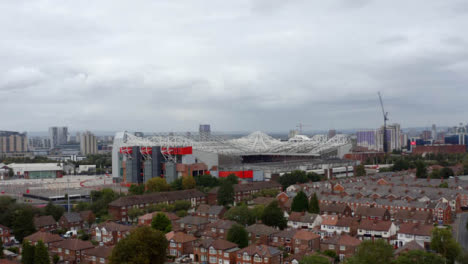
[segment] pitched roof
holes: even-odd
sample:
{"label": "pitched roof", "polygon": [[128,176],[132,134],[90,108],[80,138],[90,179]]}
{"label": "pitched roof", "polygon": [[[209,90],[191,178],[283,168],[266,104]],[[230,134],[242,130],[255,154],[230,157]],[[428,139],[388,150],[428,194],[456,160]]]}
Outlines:
{"label": "pitched roof", "polygon": [[27,240],[33,242],[37,242],[40,240],[42,240],[45,244],[64,240],[63,238],[56,234],[54,234],[47,232],[38,231],[38,232],[32,234],[24,238]]}
{"label": "pitched roof", "polygon": [[344,213],[345,210],[348,206],[346,204],[342,203],[333,203],[329,204],[321,204],[320,206],[320,210],[323,212],[329,212],[340,213]]}
{"label": "pitched roof", "polygon": [[110,221],[107,222],[103,223],[98,225],[97,227],[101,229],[104,228],[108,231],[126,232],[131,230],[135,228],[132,226],[124,225],[120,224]]}
{"label": "pitched roof", "polygon": [[390,221],[381,221],[365,219],[362,219],[360,223],[358,228],[361,229],[365,230],[384,231],[388,231],[390,228],[392,224],[392,222]]}
{"label": "pitched roof", "polygon": [[399,233],[405,234],[409,234],[423,236],[430,236],[434,227],[434,226],[429,224],[409,223],[402,223],[398,232]]}
{"label": "pitched roof", "polygon": [[374,207],[359,206],[356,210],[355,215],[358,215],[372,217],[383,217],[388,210],[384,208]]}
{"label": "pitched roof", "polygon": [[413,210],[412,211],[408,210],[399,210],[394,214],[394,218],[398,220],[408,220],[423,221],[430,220],[432,215],[433,214],[429,211],[425,211]]}
{"label": "pitched roof", "polygon": [[217,239],[215,240],[211,238],[207,238],[209,239],[202,239],[197,242],[196,242],[198,246],[205,248],[213,247],[214,249],[219,250],[225,250],[230,249],[237,248],[237,244],[231,242],[223,239]]}
{"label": "pitched roof", "polygon": [[148,213],[143,215],[137,218],[140,220],[152,220],[154,216],[156,216],[158,213],[162,213],[166,215],[169,219],[169,220],[174,221],[180,219],[177,215],[171,212],[163,212],[155,211],[157,212]]}
{"label": "pitched roof", "polygon": [[69,223],[73,223],[80,222],[82,221],[82,217],[81,217],[80,213],[75,212],[71,212],[69,213],[64,213],[63,216]]}
{"label": "pitched roof", "polygon": [[52,226],[57,224],[55,220],[52,216],[48,215],[44,216],[34,217],[34,224],[37,229],[39,229],[42,227],[48,226]]}
{"label": "pitched roof", "polygon": [[194,189],[190,189],[188,190],[175,191],[165,192],[160,192],[148,194],[141,195],[137,195],[122,197],[110,203],[109,206],[114,207],[131,206],[140,204],[153,203],[164,202],[169,201],[184,200],[192,198],[201,197],[205,197],[206,195],[198,190]]}
{"label": "pitched roof", "polygon": [[222,219],[215,222],[211,223],[206,226],[206,229],[211,228],[222,229],[229,230],[236,222],[230,220],[226,220]]}
{"label": "pitched roof", "polygon": [[184,232],[175,232],[171,240],[174,240],[174,242],[179,243],[184,243],[197,240],[197,238],[191,235],[183,233]]}
{"label": "pitched roof", "polygon": [[99,246],[94,248],[88,249],[83,251],[83,255],[92,256],[94,256],[100,258],[107,258],[111,256],[114,246]]}
{"label": "pitched roof", "polygon": [[343,218],[339,218],[336,224],[336,226],[343,227],[350,227],[354,225],[355,223],[357,226],[357,220],[353,217],[341,217]]}
{"label": "pitched roof", "polygon": [[414,240],[413,240],[409,242],[408,242],[402,247],[399,248],[395,250],[394,254],[397,255],[402,254],[400,253],[406,252],[412,250],[426,250]]}
{"label": "pitched roof", "polygon": [[265,245],[258,245],[254,244],[250,246],[249,246],[238,251],[238,254],[242,254],[246,253],[250,256],[254,256],[256,254],[263,257],[272,257],[281,254],[281,252],[278,248]]}
{"label": "pitched roof", "polygon": [[335,226],[337,224],[338,220],[338,216],[334,215],[323,215],[322,218],[323,219],[321,224],[324,225]]}
{"label": "pitched roof", "polygon": [[310,231],[304,229],[300,229],[295,233],[293,237],[294,239],[305,240],[311,240],[315,239],[320,238],[320,235],[318,235]]}
{"label": "pitched roof", "polygon": [[252,200],[253,204],[261,205],[265,205],[265,206],[269,204],[275,200],[275,198],[273,197],[258,197]]}
{"label": "pitched roof", "polygon": [[272,227],[262,224],[254,224],[247,227],[246,230],[250,233],[258,235],[271,235],[279,232],[278,230]]}
{"label": "pitched roof", "polygon": [[78,239],[67,239],[62,241],[56,242],[55,241],[52,245],[56,247],[61,248],[72,250],[82,250],[87,249],[94,248],[94,245],[89,241],[85,241]]}
{"label": "pitched roof", "polygon": [[320,243],[327,244],[339,245],[350,246],[358,246],[362,241],[358,239],[347,234],[342,233],[341,235],[334,236],[323,241]]}
{"label": "pitched roof", "polygon": [[291,213],[289,216],[288,221],[300,222],[305,223],[313,223],[316,219],[318,215],[319,214],[314,214],[306,212],[291,212]]}
{"label": "pitched roof", "polygon": [[93,212],[90,210],[86,210],[84,211],[80,211],[79,213],[81,217],[84,221],[87,221],[92,215],[93,217]]}
{"label": "pitched roof", "polygon": [[203,217],[193,216],[186,216],[176,221],[178,223],[188,224],[195,225],[205,224],[209,223],[208,219]]}
{"label": "pitched roof", "polygon": [[291,238],[293,238],[297,231],[296,229],[290,229],[288,230],[283,230],[279,232],[274,234],[274,237]]}
{"label": "pitched roof", "polygon": [[205,204],[200,204],[196,211],[198,213],[204,213],[210,215],[218,215],[224,210],[224,206],[216,205],[212,205],[212,206]]}

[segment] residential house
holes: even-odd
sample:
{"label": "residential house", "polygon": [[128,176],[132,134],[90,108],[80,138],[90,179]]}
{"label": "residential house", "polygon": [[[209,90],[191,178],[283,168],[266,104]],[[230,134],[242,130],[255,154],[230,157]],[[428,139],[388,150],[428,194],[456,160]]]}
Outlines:
{"label": "residential house", "polygon": [[339,257],[341,261],[354,255],[357,249],[361,242],[362,241],[347,234],[342,234],[335,236],[331,237],[322,241],[321,242],[320,247],[321,251],[332,250],[336,252]]}
{"label": "residential house", "polygon": [[83,251],[89,249],[94,248],[94,245],[89,241],[85,241],[78,239],[69,239],[61,241],[50,243],[49,248],[49,255],[53,256],[54,255],[58,255],[59,259],[68,263],[82,263],[82,255]]}
{"label": "residential house", "polygon": [[195,216],[186,216],[176,221],[176,226],[178,230],[183,231],[189,234],[196,234],[200,232],[201,233],[209,223],[208,219],[203,217]]}
{"label": "residential house", "polygon": [[210,238],[206,239],[202,239],[194,243],[194,247],[193,251],[194,259],[196,263],[213,263],[226,264],[235,263],[236,257],[236,253],[239,249],[237,245],[233,243],[226,240],[220,239],[213,239]]}
{"label": "residential house", "polygon": [[194,214],[196,216],[208,218],[209,221],[212,222],[219,221],[217,220],[222,219],[223,216],[226,211],[226,209],[224,206],[216,205],[200,204]]}
{"label": "residential house", "polygon": [[434,212],[434,221],[440,224],[450,224],[451,222],[451,208],[449,204],[445,202],[438,202],[435,207]]}
{"label": "residential house", "polygon": [[151,226],[152,221],[155,216],[159,213],[162,213],[166,215],[171,222],[172,226],[175,227],[176,225],[176,221],[180,219],[177,215],[171,212],[152,212],[154,213],[150,213],[142,215],[143,216],[138,217],[138,225],[143,226]]}
{"label": "residential house", "polygon": [[321,234],[322,238],[325,237],[329,237],[334,235],[336,231],[336,225],[338,221],[338,216],[336,215],[323,215],[322,218],[323,219],[322,221],[320,231],[321,229]]}
{"label": "residential house", "polygon": [[419,243],[414,240],[413,240],[403,245],[405,246],[400,247],[394,251],[394,255],[397,257],[402,254],[412,250],[424,251],[426,249],[419,244]]}
{"label": "residential house", "polygon": [[428,248],[431,240],[431,236],[434,226],[430,224],[410,223],[402,223],[398,231],[397,242],[396,246],[401,247],[405,245],[405,244],[414,240],[422,247]]}
{"label": "residential house", "polygon": [[63,229],[70,230],[80,230],[83,228],[84,222],[79,212],[71,212],[69,213],[64,213],[60,219],[59,220],[59,227]]}
{"label": "residential house", "polygon": [[26,240],[30,242],[31,244],[35,245],[38,243],[37,242],[41,241],[47,246],[45,247],[49,247],[51,243],[59,242],[64,240],[61,236],[47,232],[42,231],[38,231],[38,232],[32,234],[24,238]]}
{"label": "residential house", "polygon": [[207,224],[205,229],[201,234],[201,238],[226,239],[227,239],[227,235],[229,230],[236,222],[230,220],[226,220],[222,219],[222,220]]}
{"label": "residential house", "polygon": [[393,219],[398,223],[413,223],[428,224],[432,224],[433,222],[433,217],[431,212],[430,211],[410,210],[399,210],[394,214]]}
{"label": "residential house", "polygon": [[374,220],[380,220],[387,221],[391,220],[391,216],[389,211],[385,208],[359,206],[355,211],[354,216],[358,218]]}
{"label": "residential house", "polygon": [[249,243],[256,244],[262,244],[269,245],[273,235],[279,232],[280,231],[272,227],[262,224],[254,224],[249,226],[246,229],[248,233],[249,237]]}
{"label": "residential house", "polygon": [[99,246],[97,247],[85,250],[82,253],[82,262],[80,263],[89,264],[106,264],[110,263],[110,257],[112,253],[114,246]]}
{"label": "residential house", "polygon": [[86,229],[90,227],[93,222],[94,224],[94,222],[96,218],[94,214],[91,210],[86,210],[84,211],[80,211],[79,213],[83,222],[83,228],[87,228]]}
{"label": "residential house", "polygon": [[168,253],[171,256],[179,257],[184,255],[191,254],[193,253],[193,249],[194,243],[197,239],[197,238],[191,235],[183,233],[184,232],[171,232],[172,234],[169,233],[165,235],[169,242]]}
{"label": "residential house", "polygon": [[238,250],[236,256],[236,262],[234,263],[251,264],[263,263],[266,264],[283,264],[283,257],[282,253],[278,248],[265,245],[259,245],[253,244],[245,248]]}
{"label": "residential house", "polygon": [[390,221],[382,221],[376,220],[362,219],[358,227],[358,232],[357,234],[360,240],[370,240],[383,239],[389,242],[393,239],[396,234],[397,229],[395,225]]}
{"label": "residential house", "polygon": [[[257,181],[259,182],[240,183],[234,185],[234,202],[236,203],[252,199],[253,194],[257,193],[262,190],[271,189],[276,189],[280,191],[282,190],[282,186],[278,183],[273,181]],[[213,205],[217,204],[217,192],[220,187],[216,187],[208,192],[208,204]]]}
{"label": "residential house", "polygon": [[135,228],[132,226],[124,225],[109,221],[96,226],[92,230],[92,239],[98,242],[102,245],[110,246],[118,243],[122,239],[129,235],[131,230]]}
{"label": "residential house", "polygon": [[352,211],[350,207],[346,204],[342,203],[338,203],[322,204],[321,202],[320,207],[320,214],[323,215],[336,215],[340,217],[343,216],[350,216],[352,215]]}
{"label": "residential house", "polygon": [[320,250],[320,235],[318,235],[312,232],[307,230],[301,229],[302,230],[297,230],[293,237],[293,244],[294,254],[296,254],[302,252],[310,252],[313,250]]}
{"label": "residential house", "polygon": [[50,215],[46,215],[48,216],[42,216],[34,217],[34,223],[36,230],[48,231],[52,231],[57,229],[57,223],[54,218]]}
{"label": "residential house", "polygon": [[5,226],[1,225],[0,226],[0,242],[2,242],[4,244],[8,244],[14,241],[14,239],[15,239],[11,229]]}
{"label": "residential house", "polygon": [[119,220],[123,222],[127,222],[128,218],[128,211],[132,208],[138,208],[143,209],[151,205],[162,204],[160,203],[169,204],[173,204],[175,201],[182,200],[191,202],[191,206],[194,207],[198,206],[200,204],[206,203],[206,195],[202,192],[195,189],[188,190],[174,191],[164,192],[160,192],[141,195],[137,195],[129,196],[122,197],[110,203],[108,209],[110,214],[115,220]]}
{"label": "residential house", "polygon": [[288,221],[287,223],[288,227],[299,229],[299,228],[304,229],[312,229],[316,227],[316,226],[320,226],[322,222],[322,218],[320,215],[307,212],[291,212],[289,216]]}
{"label": "residential house", "polygon": [[296,234],[298,230],[296,229],[289,229],[287,230],[283,230],[272,235],[271,240],[269,245],[276,247],[281,247],[285,249],[285,251],[290,252],[294,252],[294,240],[293,238],[295,234]]}

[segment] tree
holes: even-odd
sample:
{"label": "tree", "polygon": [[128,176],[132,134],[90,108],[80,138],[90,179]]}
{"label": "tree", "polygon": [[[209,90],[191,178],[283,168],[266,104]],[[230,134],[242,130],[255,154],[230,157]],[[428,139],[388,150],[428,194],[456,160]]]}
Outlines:
{"label": "tree", "polygon": [[32,245],[27,241],[23,241],[22,248],[22,254],[21,263],[26,264],[34,264],[34,261],[35,247]]}
{"label": "tree", "polygon": [[282,186],[284,190],[285,189],[291,185],[298,183],[305,183],[309,181],[309,179],[305,171],[295,170],[290,173],[286,173],[279,178],[279,182]]}
{"label": "tree", "polygon": [[15,211],[13,215],[14,219],[12,225],[15,236],[19,241],[22,241],[24,237],[28,236],[35,232],[35,228],[33,220],[34,216],[34,212],[33,209],[28,206],[29,207],[22,207],[16,210]]}
{"label": "tree", "polygon": [[34,258],[34,263],[37,264],[50,264],[50,260],[49,255],[47,248],[44,243],[40,240],[36,245],[35,247]]}
{"label": "tree", "polygon": [[310,200],[310,203],[308,208],[310,213],[318,214],[320,213],[319,202],[316,193],[314,193]]}
{"label": "tree", "polygon": [[214,187],[219,185],[219,179],[208,174],[202,174],[204,175],[199,175],[194,177],[197,186],[210,187]]}
{"label": "tree", "polygon": [[182,178],[179,178],[175,180],[170,184],[172,190],[183,190],[182,182]]}
{"label": "tree", "polygon": [[165,263],[166,257],[166,252],[168,245],[168,243],[163,232],[156,230],[146,226],[144,227],[139,227],[134,230],[125,238],[118,242],[112,251],[110,259],[110,264],[118,264],[122,263],[133,264],[154,264]]}
{"label": "tree", "polygon": [[9,168],[8,170],[8,174],[9,178],[12,178],[14,176],[14,172],[13,169]]}
{"label": "tree", "polygon": [[185,211],[190,209],[191,207],[191,202],[182,200],[178,200],[174,202],[174,209],[172,210],[176,211],[185,210]]}
{"label": "tree", "polygon": [[421,250],[410,250],[410,251],[403,253],[398,257],[394,263],[395,264],[437,264],[444,263],[444,258],[436,254],[429,252],[428,252]]}
{"label": "tree", "polygon": [[448,228],[434,228],[432,232],[431,249],[442,255],[447,261],[447,263],[452,264],[458,258],[461,253],[461,248],[459,244],[453,239],[452,235],[451,228],[447,227]]}
{"label": "tree", "polygon": [[444,183],[439,184],[439,188],[448,188],[449,186],[447,182],[442,182]]}
{"label": "tree", "polygon": [[435,179],[440,179],[441,175],[440,177],[440,170],[438,169],[433,169],[431,173],[429,175],[430,178]]}
{"label": "tree", "polygon": [[227,240],[238,245],[240,249],[241,248],[248,246],[248,233],[244,227],[238,224],[234,224],[229,230],[227,236]]}
{"label": "tree", "polygon": [[225,180],[231,182],[233,184],[238,184],[238,177],[234,174],[229,174],[226,178]]}
{"label": "tree", "polygon": [[144,185],[140,185],[132,184],[129,188],[128,190],[131,195],[140,195],[144,193],[145,187]]}
{"label": "tree", "polygon": [[322,176],[321,176],[318,174],[314,172],[308,172],[307,174],[307,178],[310,180],[308,181],[317,182],[322,180]]}
{"label": "tree", "polygon": [[408,170],[410,165],[409,162],[401,158],[394,161],[393,167],[393,171],[399,171]]}
{"label": "tree", "polygon": [[264,210],[262,217],[262,222],[266,225],[280,228],[281,230],[285,228],[287,225],[287,221],[285,217],[284,216],[283,212],[280,207],[279,209],[278,201],[274,200],[276,201],[271,202]]}
{"label": "tree", "polygon": [[60,257],[58,255],[54,254],[52,260],[53,263],[56,264],[60,261]]}
{"label": "tree", "polygon": [[389,244],[383,240],[379,240],[375,241],[366,240],[361,243],[358,247],[355,255],[348,260],[348,263],[353,264],[372,264],[376,263],[383,264],[388,264],[392,263],[393,257],[393,247]]}
{"label": "tree", "polygon": [[239,206],[232,207],[226,212],[224,216],[225,218],[230,220],[235,221],[243,226],[248,225],[255,223],[255,219],[252,216],[251,212],[245,204],[243,204]]}
{"label": "tree", "polygon": [[195,188],[196,184],[196,183],[195,179],[191,176],[187,176],[182,179],[182,186],[184,190],[191,189]]}
{"label": "tree", "polygon": [[295,212],[303,212],[308,210],[308,204],[309,202],[307,196],[303,191],[299,191],[292,201],[291,210]]}
{"label": "tree", "polygon": [[445,167],[441,169],[439,174],[441,175],[439,176],[445,179],[450,178],[448,177],[453,176],[455,175],[452,169],[447,167]]}
{"label": "tree", "polygon": [[224,181],[220,187],[219,187],[217,195],[218,204],[226,206],[234,203],[234,189],[233,184],[229,181]]}
{"label": "tree", "polygon": [[157,177],[149,179],[146,183],[146,190],[149,192],[159,192],[168,191],[170,190],[170,186],[169,186],[164,178],[158,177]]}
{"label": "tree", "polygon": [[249,208],[250,217],[252,221],[252,224],[262,219],[263,211],[264,213],[265,206],[260,204],[261,205],[255,205],[254,208],[250,209]]}
{"label": "tree", "polygon": [[142,209],[138,208],[130,208],[132,209],[128,210],[128,220],[130,221],[134,221],[140,216],[144,214],[144,211]]}
{"label": "tree", "polygon": [[419,178],[426,178],[427,176],[427,167],[425,162],[420,160],[419,160],[415,162],[416,170],[416,177]]}
{"label": "tree", "polygon": [[4,258],[4,254],[3,251],[4,249],[2,241],[0,241],[0,259]]}
{"label": "tree", "polygon": [[172,225],[170,219],[163,213],[159,213],[155,215],[152,220],[151,225],[152,228],[163,232],[166,233],[170,232],[172,229]]}
{"label": "tree", "polygon": [[65,211],[64,207],[55,205],[51,202],[50,201],[44,209],[45,216],[46,215],[51,215],[57,221],[59,220]]}
{"label": "tree", "polygon": [[318,255],[309,255],[311,256],[306,256],[302,258],[299,262],[299,264],[329,264],[330,262],[330,260],[326,257]]}
{"label": "tree", "polygon": [[364,165],[360,164],[362,165],[357,165],[356,168],[356,176],[366,176],[367,173],[365,169]]}

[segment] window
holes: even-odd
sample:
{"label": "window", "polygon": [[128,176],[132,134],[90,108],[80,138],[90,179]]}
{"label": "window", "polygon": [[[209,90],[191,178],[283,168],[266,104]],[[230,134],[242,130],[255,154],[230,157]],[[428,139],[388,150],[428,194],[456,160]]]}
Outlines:
{"label": "window", "polygon": [[262,262],[262,258],[260,256],[256,255],[254,257],[254,262]]}
{"label": "window", "polygon": [[170,255],[175,256],[177,256],[177,250],[173,249],[170,250]]}
{"label": "window", "polygon": [[105,258],[100,258],[100,263],[105,263]]}
{"label": "window", "polygon": [[224,229],[220,229],[220,233],[224,233]]}
{"label": "window", "polygon": [[224,257],[227,258],[229,257],[229,253],[224,253]]}
{"label": "window", "polygon": [[170,243],[170,247],[176,247],[176,243],[172,241]]}
{"label": "window", "polygon": [[346,247],[342,245],[341,247],[340,245],[340,250],[342,251],[346,250]]}
{"label": "window", "polygon": [[331,244],[330,243],[329,248],[330,250],[334,250],[335,248],[335,246]]}
{"label": "window", "polygon": [[265,264],[266,263],[268,262],[268,258],[265,257],[264,260]]}
{"label": "window", "polygon": [[62,252],[62,248],[58,248],[58,252]]}
{"label": "window", "polygon": [[211,254],[216,254],[217,253],[215,249],[212,247],[210,247],[209,252]]}
{"label": "window", "polygon": [[217,263],[217,258],[215,257],[210,257],[209,259],[209,263]]}
{"label": "window", "polygon": [[65,249],[65,254],[70,254],[69,250],[67,249]]}

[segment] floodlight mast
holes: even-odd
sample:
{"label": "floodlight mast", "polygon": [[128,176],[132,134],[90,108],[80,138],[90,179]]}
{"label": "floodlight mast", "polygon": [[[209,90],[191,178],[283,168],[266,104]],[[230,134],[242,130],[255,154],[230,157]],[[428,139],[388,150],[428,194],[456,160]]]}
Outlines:
{"label": "floodlight mast", "polygon": [[388,112],[385,112],[383,102],[382,97],[380,92],[378,92],[378,94],[382,111],[383,116],[384,120],[383,135],[383,149],[384,153],[386,153],[388,152],[388,148],[387,135],[386,123],[388,119]]}

